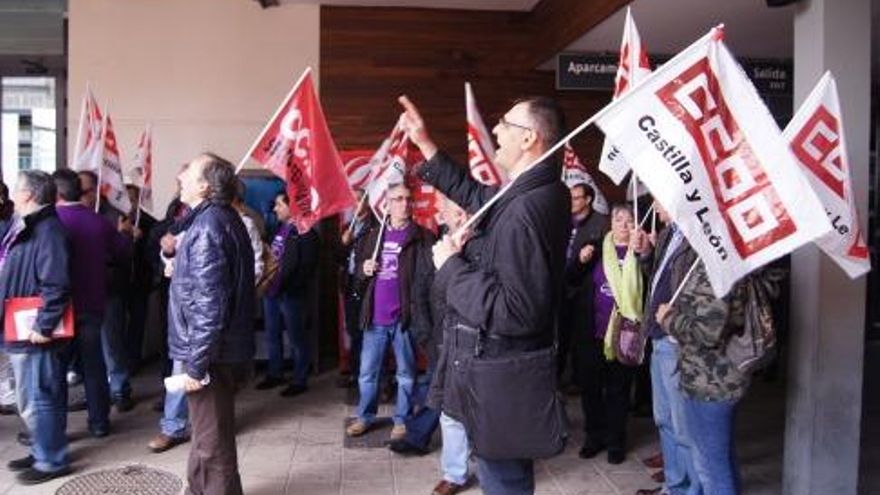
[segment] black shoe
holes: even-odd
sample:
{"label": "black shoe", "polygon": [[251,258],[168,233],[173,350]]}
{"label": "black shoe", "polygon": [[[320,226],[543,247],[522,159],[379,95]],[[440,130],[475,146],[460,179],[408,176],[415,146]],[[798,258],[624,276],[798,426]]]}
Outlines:
{"label": "black shoe", "polygon": [[625,455],[624,451],[620,450],[612,449],[614,450],[608,450],[607,455],[607,461],[609,464],[616,465],[622,464],[625,460]]}
{"label": "black shoe", "polygon": [[164,413],[164,395],[152,403],[151,408],[154,412]]}
{"label": "black shoe", "polygon": [[35,459],[30,455],[22,458],[10,460],[7,464],[8,469],[16,472],[23,471],[29,469],[34,465]]}
{"label": "black shoe", "polygon": [[102,438],[106,437],[110,434],[109,427],[105,427],[91,428],[90,426],[89,431],[93,438]]}
{"label": "black shoe", "polygon": [[113,401],[117,411],[123,413],[130,411],[134,408],[135,404],[130,396],[121,396],[114,399]]}
{"label": "black shoe", "polygon": [[421,448],[410,443],[405,440],[393,440],[388,443],[388,448],[395,453],[405,455],[413,455],[422,456],[428,454],[428,450]]}
{"label": "black shoe", "polygon": [[71,472],[71,470],[68,466],[59,470],[52,472],[46,472],[31,468],[18,473],[16,477],[19,483],[26,485],[33,485],[43,483],[59,477],[65,476]]}
{"label": "black shoe", "polygon": [[286,397],[293,397],[302,394],[309,388],[305,385],[292,384],[287,387],[281,391],[280,395]]}
{"label": "black shoe", "polygon": [[579,457],[583,459],[590,459],[594,457],[604,450],[605,450],[605,444],[600,442],[596,442],[586,441],[582,447],[579,451]]}
{"label": "black shoe", "polygon": [[266,390],[274,388],[284,384],[285,382],[283,378],[277,377],[267,376],[260,382],[254,387],[258,390]]}
{"label": "black shoe", "polygon": [[16,439],[18,443],[24,446],[28,447],[32,446],[32,440],[30,434],[27,432],[22,431],[17,434]]}
{"label": "black shoe", "polygon": [[16,404],[6,404],[4,405],[0,405],[0,415],[18,415],[18,410]]}

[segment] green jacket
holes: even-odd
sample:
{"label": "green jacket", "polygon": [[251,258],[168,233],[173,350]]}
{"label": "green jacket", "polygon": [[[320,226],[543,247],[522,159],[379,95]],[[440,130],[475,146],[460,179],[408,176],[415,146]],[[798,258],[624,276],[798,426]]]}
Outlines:
{"label": "green jacket", "polygon": [[678,299],[659,325],[679,342],[680,348],[678,363],[681,390],[689,397],[705,401],[738,400],[746,394],[751,376],[739,371],[724,354],[729,335],[743,327],[746,298],[745,286],[739,282],[723,299],[715,298],[704,264],[700,263],[691,276]]}

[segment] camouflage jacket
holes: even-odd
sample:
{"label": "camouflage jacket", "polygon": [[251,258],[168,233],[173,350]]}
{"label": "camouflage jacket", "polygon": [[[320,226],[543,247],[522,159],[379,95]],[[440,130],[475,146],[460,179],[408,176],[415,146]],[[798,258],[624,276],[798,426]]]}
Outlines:
{"label": "camouflage jacket", "polygon": [[722,300],[715,297],[704,265],[700,263],[693,273],[679,297],[661,323],[664,330],[678,340],[680,347],[678,362],[681,389],[689,397],[707,401],[738,400],[746,393],[751,376],[739,371],[725,354],[725,347],[731,334],[744,325],[744,310],[747,299],[743,284],[737,284]]}

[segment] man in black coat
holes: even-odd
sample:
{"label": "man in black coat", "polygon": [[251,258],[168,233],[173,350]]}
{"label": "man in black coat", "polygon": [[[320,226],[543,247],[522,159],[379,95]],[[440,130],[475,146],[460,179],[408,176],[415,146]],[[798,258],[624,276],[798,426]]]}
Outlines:
{"label": "man in black coat", "polygon": [[570,187],[572,204],[571,215],[571,235],[566,254],[566,260],[564,301],[560,309],[560,327],[559,376],[563,375],[571,351],[575,377],[579,375],[579,366],[582,360],[577,343],[584,339],[583,330],[589,326],[587,321],[593,314],[592,302],[585,289],[585,281],[581,268],[593,251],[597,250],[609,228],[609,220],[607,216],[596,211],[593,207],[593,201],[596,196],[594,189],[587,183],[579,183]]}
{"label": "man in black coat", "polygon": [[[446,414],[467,424],[462,409],[470,385],[456,367],[467,367],[476,352],[488,358],[508,357],[549,347],[553,343],[558,305],[561,301],[566,247],[569,235],[570,195],[561,180],[561,164],[553,156],[531,167],[559,138],[564,125],[561,111],[555,101],[545,98],[530,98],[518,102],[500,119],[493,132],[499,145],[495,162],[507,171],[513,184],[482,218],[466,245],[448,236],[434,246],[435,282],[445,291],[447,306],[445,317],[444,355],[438,368],[437,386],[443,388],[442,408]],[[474,213],[498,192],[499,188],[481,185],[433,143],[417,110],[406,97],[401,97],[405,130],[427,160],[419,169],[420,176],[470,213]],[[477,455],[479,477],[482,489],[489,495],[531,494],[534,490],[533,459],[505,458],[490,459]],[[504,409],[509,403],[509,396],[479,397],[482,402]]]}
{"label": "man in black coat", "polygon": [[[8,462],[8,468],[18,472],[18,481],[25,484],[42,483],[70,472],[66,433],[67,405],[66,362],[65,353],[69,339],[53,338],[53,332],[62,320],[65,310],[70,303],[69,246],[66,232],[55,211],[56,188],[51,176],[41,171],[28,170],[20,172],[13,195],[16,212],[0,243],[0,303],[19,298],[39,297],[43,303],[23,340],[5,341],[4,346],[12,363],[16,385],[16,398],[21,416],[28,429],[33,442],[30,455]],[[0,304],[0,321],[5,321],[4,305]]]}
{"label": "man in black coat", "polygon": [[236,182],[233,164],[212,154],[204,154],[195,158],[180,175],[181,200],[193,209],[183,221],[186,232],[177,250],[170,289],[169,317],[169,352],[172,359],[182,361],[185,369],[183,381],[187,395],[192,432],[192,445],[188,465],[188,492],[197,495],[238,495],[243,492],[238,470],[234,418],[234,394],[237,380],[247,369],[254,355],[253,325],[255,304],[254,255],[246,229],[239,215],[230,205],[235,193]]}

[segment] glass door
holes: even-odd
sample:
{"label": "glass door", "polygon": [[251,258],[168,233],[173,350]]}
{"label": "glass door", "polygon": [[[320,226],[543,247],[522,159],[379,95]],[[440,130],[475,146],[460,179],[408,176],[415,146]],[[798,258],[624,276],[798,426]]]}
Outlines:
{"label": "glass door", "polygon": [[45,77],[18,76],[0,78],[0,93],[2,97],[2,134],[0,138],[2,145],[2,169],[3,181],[10,187],[14,184],[18,171],[32,169],[44,170],[51,173],[57,168],[59,152],[58,147],[59,138],[58,133],[56,78],[49,76]]}

